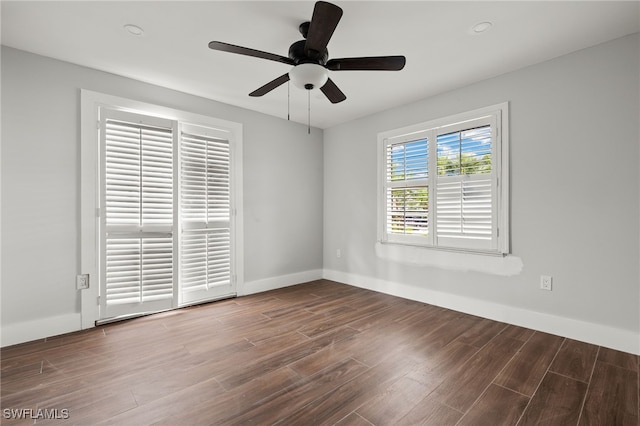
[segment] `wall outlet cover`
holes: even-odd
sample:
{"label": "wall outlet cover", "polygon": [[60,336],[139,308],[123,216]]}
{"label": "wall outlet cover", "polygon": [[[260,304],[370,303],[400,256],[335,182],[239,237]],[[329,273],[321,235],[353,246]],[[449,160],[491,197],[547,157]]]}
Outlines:
{"label": "wall outlet cover", "polygon": [[543,290],[551,291],[552,289],[552,278],[551,276],[541,275],[540,280],[540,288]]}

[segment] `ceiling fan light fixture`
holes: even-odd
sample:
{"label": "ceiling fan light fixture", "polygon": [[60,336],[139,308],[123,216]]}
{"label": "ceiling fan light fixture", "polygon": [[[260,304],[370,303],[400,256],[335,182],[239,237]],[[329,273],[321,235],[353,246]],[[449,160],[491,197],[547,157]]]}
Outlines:
{"label": "ceiling fan light fixture", "polygon": [[289,77],[295,86],[302,89],[310,90],[323,87],[328,79],[328,70],[321,65],[312,63],[305,63],[294,66],[289,73]]}

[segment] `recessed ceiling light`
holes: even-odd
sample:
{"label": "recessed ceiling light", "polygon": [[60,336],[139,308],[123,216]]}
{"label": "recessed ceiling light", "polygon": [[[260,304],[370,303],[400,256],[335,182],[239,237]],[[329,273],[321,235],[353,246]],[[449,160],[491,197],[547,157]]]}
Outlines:
{"label": "recessed ceiling light", "polygon": [[484,21],[476,24],[472,27],[472,32],[475,34],[479,34],[487,32],[493,25],[492,23],[488,21]]}
{"label": "recessed ceiling light", "polygon": [[144,30],[140,27],[132,24],[127,24],[122,27],[128,32],[132,35],[137,36],[141,36],[144,34]]}

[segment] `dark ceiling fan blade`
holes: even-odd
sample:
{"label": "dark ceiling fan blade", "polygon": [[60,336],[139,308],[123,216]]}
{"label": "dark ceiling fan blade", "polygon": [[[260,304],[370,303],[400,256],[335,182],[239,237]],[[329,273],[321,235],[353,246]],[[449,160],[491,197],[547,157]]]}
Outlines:
{"label": "dark ceiling fan blade", "polygon": [[365,57],[349,58],[331,59],[326,64],[326,68],[333,71],[358,70],[376,70],[397,71],[403,69],[407,59],[403,56],[384,56],[382,57]]}
{"label": "dark ceiling fan blade", "polygon": [[328,2],[318,1],[315,5],[306,40],[305,49],[307,51],[323,52],[327,46],[330,39],[342,16],[343,12],[341,8]]}
{"label": "dark ceiling fan blade", "polygon": [[217,41],[211,41],[208,45],[210,49],[254,57],[266,59],[291,65],[295,65],[295,62],[290,58],[274,54],[253,49],[234,45]]}
{"label": "dark ceiling fan blade", "polygon": [[290,80],[288,73],[273,80],[259,88],[249,94],[249,96],[255,97],[259,97],[264,95],[274,89],[285,83]]}
{"label": "dark ceiling fan blade", "polygon": [[337,86],[331,79],[328,79],[324,86],[320,89],[331,102],[335,104],[344,101],[346,98],[346,96]]}

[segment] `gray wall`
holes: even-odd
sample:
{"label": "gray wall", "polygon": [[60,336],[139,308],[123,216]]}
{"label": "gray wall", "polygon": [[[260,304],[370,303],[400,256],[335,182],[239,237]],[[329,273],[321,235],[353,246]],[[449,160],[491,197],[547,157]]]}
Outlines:
{"label": "gray wall", "polygon": [[[468,301],[472,312],[474,303],[510,312],[537,313],[554,318],[600,325],[621,331],[623,336],[637,338],[626,347],[639,351],[640,310],[639,239],[640,235],[639,112],[640,97],[639,36],[635,34],[411,104],[324,130],[324,269],[328,276],[408,297],[421,294]],[[514,276],[502,276],[435,266],[420,266],[391,260],[376,255],[376,141],[377,133],[498,103],[510,101],[511,193],[511,252],[523,262],[522,272]],[[540,274],[554,276],[553,292],[540,291],[539,284]],[[336,249],[341,249],[342,257],[336,257]]]}
{"label": "gray wall", "polygon": [[80,180],[80,88],[210,116],[243,124],[244,144],[244,242],[245,282],[269,279],[322,268],[322,131],[314,128],[309,136],[306,126],[110,74],[31,54],[2,46],[2,107],[2,276],[2,327],[8,326],[71,314],[80,312],[79,296],[75,288],[75,275],[80,272]]}
{"label": "gray wall", "polygon": [[[501,311],[506,321],[527,323],[528,318],[508,318],[509,314],[535,313],[559,323],[593,325],[624,337],[640,337],[640,128],[640,36],[636,34],[414,103],[308,135],[305,126],[136,81],[3,47],[2,52],[2,274],[2,327],[25,323],[32,324],[79,312],[79,298],[73,282],[79,267],[80,88],[243,123],[244,129],[244,219],[245,281],[274,287],[281,277],[305,277],[324,269],[324,275],[360,285],[364,282],[383,283],[376,288],[407,297],[438,296],[434,303],[455,305],[463,300],[472,312],[476,305]],[[523,262],[522,272],[509,276],[459,270],[445,266],[421,266],[376,255],[376,133],[502,102],[510,101],[511,177],[511,254]],[[553,292],[538,290],[540,274],[554,276]],[[640,354],[637,342],[628,349]]]}

